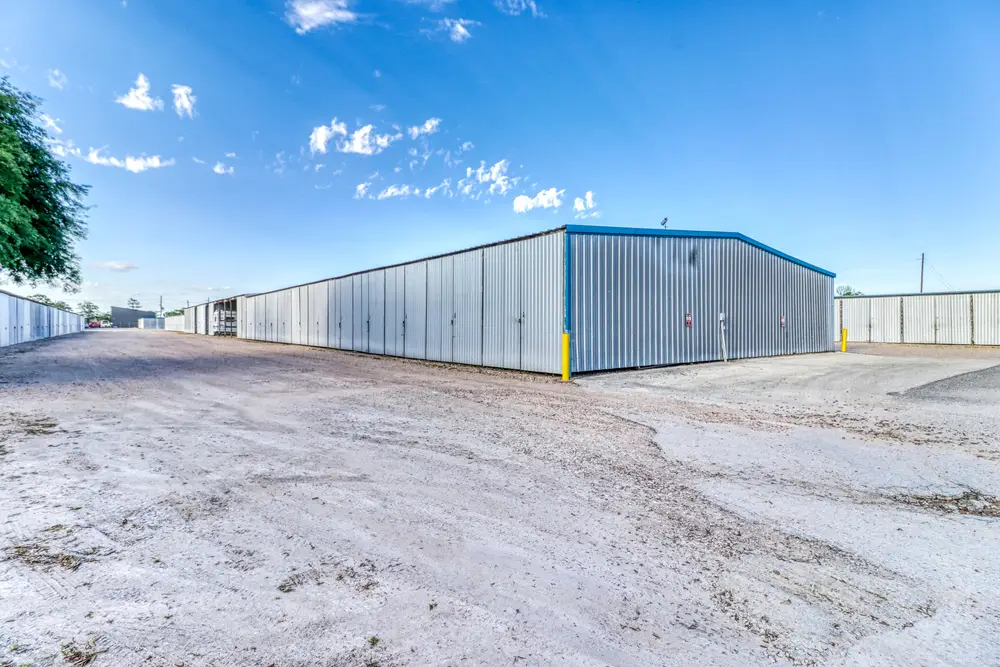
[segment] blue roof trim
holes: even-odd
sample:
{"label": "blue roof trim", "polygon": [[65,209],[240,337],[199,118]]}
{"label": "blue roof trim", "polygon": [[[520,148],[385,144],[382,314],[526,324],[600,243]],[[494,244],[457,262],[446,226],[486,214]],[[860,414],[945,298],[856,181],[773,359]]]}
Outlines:
{"label": "blue roof trim", "polygon": [[584,225],[568,224],[566,228],[567,233],[609,235],[651,236],[691,238],[717,238],[738,239],[772,254],[819,273],[835,278],[836,274],[777,250],[742,234],[734,232],[702,231],[694,230],[660,229]]}

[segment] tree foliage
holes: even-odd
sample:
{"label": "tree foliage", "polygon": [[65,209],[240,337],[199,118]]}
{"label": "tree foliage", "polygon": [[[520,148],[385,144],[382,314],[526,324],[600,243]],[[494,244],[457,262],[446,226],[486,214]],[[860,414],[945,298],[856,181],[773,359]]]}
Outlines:
{"label": "tree foliage", "polygon": [[860,291],[854,290],[853,286],[847,285],[841,285],[836,288],[836,294],[839,296],[861,296],[864,294]]}
{"label": "tree foliage", "polygon": [[72,308],[65,302],[51,299],[46,295],[42,294],[34,294],[27,297],[29,299],[43,304],[49,306],[72,312]]}
{"label": "tree foliage", "polygon": [[86,320],[90,321],[98,319],[99,307],[94,303],[90,301],[83,301],[78,304],[77,311],[84,316]]}
{"label": "tree foliage", "polygon": [[80,283],[79,259],[75,253],[75,242],[86,236],[85,222],[86,208],[82,201],[90,188],[70,182],[68,167],[51,152],[46,144],[47,134],[35,121],[39,98],[17,90],[4,76],[0,81],[0,275],[16,284],[59,283],[65,291],[75,291]]}
{"label": "tree foliage", "polygon": [[182,309],[175,309],[177,310],[173,310],[165,312],[164,316],[167,317],[182,315],[184,314],[184,310]]}
{"label": "tree foliage", "polygon": [[141,308],[141,304],[140,304],[139,300],[133,297],[130,297],[127,302],[127,306],[128,308],[137,310]]}

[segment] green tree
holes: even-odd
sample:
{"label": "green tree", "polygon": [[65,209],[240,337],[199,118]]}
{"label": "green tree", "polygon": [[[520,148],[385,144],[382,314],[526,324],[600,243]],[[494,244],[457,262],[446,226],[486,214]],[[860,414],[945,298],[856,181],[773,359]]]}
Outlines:
{"label": "green tree", "polygon": [[84,316],[87,321],[96,320],[99,313],[99,309],[97,305],[90,301],[81,301],[77,307],[77,312]]}
{"label": "green tree", "polygon": [[184,310],[182,309],[175,309],[177,310],[173,310],[166,312],[165,312],[164,316],[166,317],[182,315],[184,314]]}
{"label": "green tree", "polygon": [[76,291],[80,282],[79,259],[74,250],[76,241],[86,237],[85,219],[86,209],[82,201],[90,188],[70,182],[68,167],[51,152],[46,144],[47,134],[35,121],[39,99],[15,88],[4,76],[0,81],[0,275],[16,284],[59,283],[65,291]]}
{"label": "green tree", "polygon": [[127,307],[133,309],[137,310],[141,308],[141,304],[140,304],[139,300],[133,297],[130,297],[127,302]]}
{"label": "green tree", "polygon": [[848,285],[841,285],[836,288],[836,294],[839,296],[861,296],[864,294],[860,291],[856,291],[852,286]]}
{"label": "green tree", "polygon": [[49,306],[73,312],[71,308],[66,302],[51,299],[43,294],[35,294],[27,297],[27,298]]}

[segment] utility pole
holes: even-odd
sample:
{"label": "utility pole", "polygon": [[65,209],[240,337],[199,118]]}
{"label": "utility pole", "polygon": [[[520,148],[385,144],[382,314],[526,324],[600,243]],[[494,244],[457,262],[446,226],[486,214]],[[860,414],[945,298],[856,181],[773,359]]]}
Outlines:
{"label": "utility pole", "polygon": [[159,301],[159,317],[163,317],[164,312],[163,307],[162,295],[161,294]]}
{"label": "utility pole", "polygon": [[920,286],[920,293],[923,293],[924,277],[924,273],[925,255],[923,252],[921,255]]}

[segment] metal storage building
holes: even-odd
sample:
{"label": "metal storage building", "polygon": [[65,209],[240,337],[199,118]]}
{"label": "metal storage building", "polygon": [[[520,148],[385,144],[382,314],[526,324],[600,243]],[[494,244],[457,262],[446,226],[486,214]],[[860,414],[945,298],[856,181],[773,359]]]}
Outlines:
{"label": "metal storage building", "polygon": [[185,309],[185,332],[207,333],[208,314],[222,302],[235,303],[238,338],[316,346],[403,357],[558,374],[799,353],[832,351],[834,344],[833,274],[736,233],[568,225],[541,233],[423,259],[268,292],[242,296]]}
{"label": "metal storage building", "polygon": [[83,331],[85,325],[83,317],[74,313],[56,308],[0,290],[0,347]]}
{"label": "metal storage building", "polygon": [[839,342],[841,329],[847,329],[847,342],[862,342],[977,345],[1000,345],[1000,291],[977,291],[840,297],[835,298],[839,320],[837,336]]}

